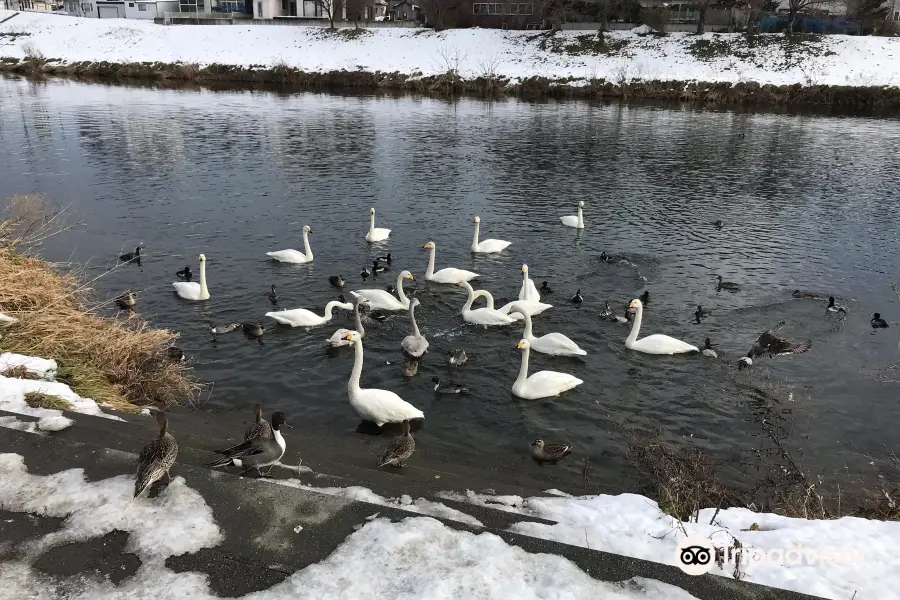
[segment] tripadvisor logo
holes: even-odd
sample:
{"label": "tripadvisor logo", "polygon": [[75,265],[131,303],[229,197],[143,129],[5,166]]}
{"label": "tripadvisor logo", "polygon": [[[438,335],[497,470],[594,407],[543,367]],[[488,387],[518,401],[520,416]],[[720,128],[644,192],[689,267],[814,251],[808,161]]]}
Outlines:
{"label": "tripadvisor logo", "polygon": [[859,548],[825,547],[806,548],[796,543],[790,549],[774,548],[763,550],[750,547],[732,547],[716,548],[709,539],[700,537],[688,537],[680,541],[676,549],[675,561],[682,571],[690,575],[702,575],[711,571],[715,565],[736,564],[746,567],[754,563],[784,566],[799,566],[825,564],[860,564],[864,562],[862,552]]}
{"label": "tripadvisor logo", "polygon": [[676,549],[676,563],[683,572],[690,575],[702,575],[708,573],[714,566],[715,549],[712,543],[709,539],[698,537],[688,537],[680,541]]}

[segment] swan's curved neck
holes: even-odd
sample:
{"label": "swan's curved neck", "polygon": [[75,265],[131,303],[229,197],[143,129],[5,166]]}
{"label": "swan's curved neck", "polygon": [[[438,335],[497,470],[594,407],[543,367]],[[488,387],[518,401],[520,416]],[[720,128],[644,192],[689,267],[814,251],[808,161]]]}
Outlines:
{"label": "swan's curved neck", "polygon": [[583,210],[581,206],[579,205],[577,213],[577,222],[579,227],[583,227]]}
{"label": "swan's curved neck", "polygon": [[472,249],[473,251],[477,250],[479,243],[480,222],[476,222],[475,224],[474,239],[473,237]]}
{"label": "swan's curved neck", "polygon": [[429,263],[426,272],[426,277],[431,277],[434,272],[435,261],[436,247],[432,247],[430,250],[430,254]]}
{"label": "swan's curved neck", "polygon": [[370,233],[374,233],[375,225],[375,216],[373,212],[371,215],[370,213]]}
{"label": "swan's curved neck", "polygon": [[[527,312],[523,311],[518,311],[523,315],[525,323],[525,328],[523,338],[531,342],[533,338],[532,321],[530,316]],[[515,308],[512,309],[515,310]]]}
{"label": "swan's curved neck", "polygon": [[336,306],[340,304],[338,301],[331,301],[326,304],[324,314],[324,318],[329,321],[332,317],[333,310]]}
{"label": "swan's curved neck", "polygon": [[491,309],[495,309],[494,301],[493,297],[491,293],[485,290],[479,290],[477,293],[473,294],[473,300],[479,296],[486,298],[486,306]]}
{"label": "swan's curved neck", "polygon": [[631,331],[629,335],[626,339],[626,344],[634,343],[637,339],[641,325],[642,321],[642,307],[637,307],[635,316]]}
{"label": "swan's curved neck", "polygon": [[521,364],[520,371],[515,384],[523,384],[527,380],[528,376],[529,357],[530,353],[530,348],[525,348],[522,352],[522,359]]}
{"label": "swan's curved neck", "polygon": [[208,297],[209,295],[206,278],[206,261],[202,261],[200,267],[200,280],[201,296]]}
{"label": "swan's curved neck", "polygon": [[348,390],[351,394],[358,393],[361,389],[359,384],[363,363],[363,347],[361,337],[354,337],[355,351],[355,358],[354,365],[348,385]]}
{"label": "swan's curved neck", "polygon": [[473,303],[475,298],[474,295],[474,291],[472,287],[467,283],[465,283],[464,286],[467,290],[468,296],[467,300],[463,307],[462,311],[465,312],[471,310],[472,303]]}
{"label": "swan's curved neck", "polygon": [[522,295],[524,300],[531,300],[532,296],[529,284],[529,279],[528,272],[524,270],[523,275],[523,288],[524,292]]}
{"label": "swan's curved neck", "polygon": [[303,235],[303,239],[306,257],[307,261],[313,261],[313,256],[309,242],[308,237],[308,232],[304,230]]}
{"label": "swan's curved neck", "polygon": [[400,300],[404,305],[408,305],[409,301],[404,291],[403,286],[403,281],[404,277],[401,273],[397,278],[396,287],[397,293]]}
{"label": "swan's curved neck", "polygon": [[421,337],[419,329],[416,322],[414,314],[415,306],[411,303],[409,310],[410,320],[413,334],[416,338]]}
{"label": "swan's curved neck", "polygon": [[359,310],[360,300],[358,296],[354,306],[354,311],[355,323],[356,329],[361,336],[363,336],[365,332],[362,324]]}

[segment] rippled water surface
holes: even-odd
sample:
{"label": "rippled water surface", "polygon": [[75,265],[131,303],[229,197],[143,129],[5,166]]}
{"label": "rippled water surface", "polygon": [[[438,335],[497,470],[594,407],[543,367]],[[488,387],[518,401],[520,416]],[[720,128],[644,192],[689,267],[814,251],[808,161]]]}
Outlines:
{"label": "rippled water surface", "polygon": [[[354,435],[359,421],[347,401],[346,383],[353,363],[352,351],[327,352],[323,340],[349,321],[340,312],[332,323],[309,330],[280,328],[266,318],[268,285],[278,285],[282,307],[320,310],[336,294],[327,277],[341,273],[356,289],[363,285],[357,273],[375,256],[392,252],[392,270],[364,287],[384,287],[404,268],[414,273],[422,305],[416,316],[432,347],[415,378],[403,378],[400,342],[409,325],[403,312],[367,329],[363,386],[393,389],[427,414],[417,438],[420,446],[519,465],[533,438],[571,442],[593,458],[594,475],[613,486],[629,469],[619,428],[658,429],[671,439],[692,438],[724,456],[754,445],[752,415],[743,399],[756,390],[770,390],[770,401],[805,414],[801,439],[808,465],[838,471],[864,454],[900,444],[898,384],[880,384],[865,371],[898,363],[898,325],[874,333],[868,325],[872,312],[900,321],[900,302],[889,286],[898,279],[897,225],[900,184],[900,123],[891,120],[717,112],[576,104],[461,101],[110,87],[92,84],[0,80],[0,189],[4,195],[35,192],[73,208],[83,225],[44,247],[47,259],[85,263],[93,277],[113,265],[116,256],[143,242],[144,263],[115,270],[94,283],[103,298],[130,288],[140,289],[139,311],[158,326],[176,329],[201,378],[215,383],[209,402],[243,409],[256,401],[339,435]],[[437,264],[475,270],[498,301],[516,295],[524,262],[537,282],[548,280],[554,308],[535,318],[535,333],[564,332],[589,352],[584,360],[532,354],[531,368],[567,371],[585,380],[583,386],[556,399],[524,402],[509,393],[519,368],[521,326],[485,330],[464,324],[458,312],[466,297],[457,287],[424,285],[427,240],[437,243]],[[618,309],[646,289],[651,294],[643,332],[667,333],[699,345],[709,335],[727,360],[642,355],[624,350],[625,328],[597,319],[605,299]],[[749,376],[733,367],[760,332],[782,321],[790,336],[814,341],[804,356],[760,361]],[[189,304],[172,295],[175,270],[195,263],[200,252],[207,254],[210,302]],[[212,344],[202,321],[270,321],[263,345],[232,333]],[[265,251],[302,247],[301,228],[309,223],[315,262],[309,266],[272,263]],[[469,251],[475,214],[482,219],[482,235],[514,242],[503,254],[473,257]],[[827,317],[824,302],[791,299],[794,288],[835,296],[851,310],[845,320]],[[429,381],[433,374],[468,385],[471,395],[436,398]],[[377,225],[393,229],[388,243],[367,245],[368,208],[377,207]],[[586,201],[584,233],[560,226],[558,215],[573,214],[577,200]],[[446,351],[464,347],[473,358],[461,369],[447,365]],[[742,286],[738,293],[716,292],[717,274]],[[692,321],[697,303],[713,312],[700,326]],[[612,264],[599,259],[602,251],[628,258]],[[586,299],[581,306],[567,302],[578,288]],[[581,471],[575,459],[557,468]]]}

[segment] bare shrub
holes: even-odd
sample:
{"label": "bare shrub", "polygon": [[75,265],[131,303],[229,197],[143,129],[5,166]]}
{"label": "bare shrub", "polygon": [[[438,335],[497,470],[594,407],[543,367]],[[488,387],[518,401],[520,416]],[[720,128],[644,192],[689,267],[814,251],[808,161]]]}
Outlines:
{"label": "bare shrub", "polygon": [[46,59],[44,54],[40,50],[35,42],[31,40],[28,40],[22,43],[22,49],[26,59],[38,61],[45,61]]}

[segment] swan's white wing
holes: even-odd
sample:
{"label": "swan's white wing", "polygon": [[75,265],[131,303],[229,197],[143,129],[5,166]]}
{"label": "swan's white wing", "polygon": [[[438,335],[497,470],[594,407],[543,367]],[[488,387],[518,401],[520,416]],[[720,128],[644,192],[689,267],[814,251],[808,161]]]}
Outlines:
{"label": "swan's white wing", "polygon": [[453,268],[445,268],[435,272],[429,280],[441,283],[450,283],[454,284],[460,281],[469,281],[472,279],[479,277],[479,274],[465,270]]}
{"label": "swan's white wing", "polygon": [[296,309],[280,311],[266,312],[265,316],[269,317],[282,324],[294,326],[309,326],[321,324],[325,322],[322,316],[317,315],[310,310],[302,309]]}
{"label": "swan's white wing", "polygon": [[183,298],[193,300],[199,299],[201,295],[201,288],[199,283],[191,282],[173,282],[173,286],[178,295]]}
{"label": "swan's white wing", "polygon": [[537,288],[534,283],[533,280],[529,279],[528,284],[527,300],[534,302],[540,302],[540,295]]}
{"label": "swan's white wing", "polygon": [[362,339],[364,336],[356,332],[356,330],[341,328],[336,331],[331,337],[326,340],[330,345],[335,347],[353,345],[352,341],[343,339],[347,334],[352,332],[357,334]]}
{"label": "swan's white wing", "polygon": [[517,320],[521,320],[524,318],[519,315],[515,313],[527,312],[531,316],[537,315],[552,307],[552,305],[539,302],[535,302],[524,300],[520,300],[511,302],[496,310],[504,314],[511,314],[513,304],[518,304],[517,310],[510,315]]}
{"label": "swan's white wing", "polygon": [[697,347],[672,337],[661,334],[654,334],[635,341],[631,348],[639,351],[652,354],[675,354],[700,351]]}
{"label": "swan's white wing", "polygon": [[554,396],[571,389],[583,383],[583,380],[565,373],[550,371],[539,371],[529,376],[526,381],[525,386],[530,396],[536,398]]}
{"label": "swan's white wing", "polygon": [[478,245],[476,252],[483,253],[489,253],[500,252],[510,246],[512,242],[495,239],[488,239],[480,242]]}
{"label": "swan's white wing", "polygon": [[404,307],[403,303],[393,295],[384,290],[376,289],[363,289],[354,291],[353,293],[364,296],[368,301],[369,305],[372,310],[387,310],[392,311],[408,309],[408,306]]}
{"label": "swan's white wing", "polygon": [[578,219],[577,216],[564,216],[560,217],[562,224],[568,226],[573,227],[577,227],[578,223]]}
{"label": "swan's white wing", "polygon": [[582,350],[573,340],[562,334],[554,332],[542,336],[531,342],[532,349],[543,353],[559,355],[565,354],[572,355],[587,355],[586,351]]}
{"label": "swan's white wing", "polygon": [[422,336],[417,337],[412,335],[408,335],[401,342],[401,348],[413,357],[418,357],[426,352],[429,344],[426,338]]}
{"label": "swan's white wing", "polygon": [[472,323],[482,325],[504,325],[515,322],[515,319],[507,315],[502,314],[496,310],[488,308],[479,308],[481,309],[471,310],[464,315],[464,319]]}
{"label": "swan's white wing", "polygon": [[305,254],[293,249],[288,249],[277,251],[265,253],[270,257],[280,262],[295,263],[304,263],[308,262]]}
{"label": "swan's white wing", "polygon": [[381,228],[374,228],[374,230],[368,232],[365,238],[368,242],[382,241],[388,238],[391,232],[391,229]]}
{"label": "swan's white wing", "polygon": [[407,402],[394,392],[386,390],[371,388],[373,389],[361,389],[357,395],[358,403],[366,414],[361,416],[370,418],[377,423],[398,422],[409,419],[424,418],[424,413]]}

